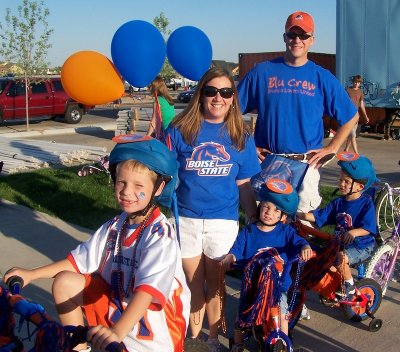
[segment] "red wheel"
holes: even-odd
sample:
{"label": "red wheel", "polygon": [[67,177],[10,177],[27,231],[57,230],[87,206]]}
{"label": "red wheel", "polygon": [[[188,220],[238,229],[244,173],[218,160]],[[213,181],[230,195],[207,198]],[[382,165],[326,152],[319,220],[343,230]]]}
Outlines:
{"label": "red wheel", "polygon": [[[375,280],[369,279],[363,279],[356,282],[356,286],[360,292],[364,295],[368,297],[369,301],[369,309],[371,314],[374,314],[378,309],[381,303],[382,299],[382,291],[380,286]],[[359,307],[347,305],[343,305],[343,307],[345,314],[348,318],[353,320],[358,319],[364,320],[368,318],[366,311],[368,307]]]}

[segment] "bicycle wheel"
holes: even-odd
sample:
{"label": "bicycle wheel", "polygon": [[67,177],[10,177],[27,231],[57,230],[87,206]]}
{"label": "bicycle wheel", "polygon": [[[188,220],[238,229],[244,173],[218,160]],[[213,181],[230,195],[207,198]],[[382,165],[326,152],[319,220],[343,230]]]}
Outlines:
{"label": "bicycle wheel", "polygon": [[[375,212],[377,225],[379,232],[383,239],[385,239],[390,236],[395,224],[394,211],[390,204],[388,197],[388,193],[386,188],[383,188],[378,194],[375,201]],[[395,193],[393,196],[393,205],[396,209],[400,207],[400,194]],[[397,184],[392,187],[397,190],[400,190],[400,184]]]}
{"label": "bicycle wheel", "polygon": [[400,111],[398,110],[397,110],[391,122],[389,129],[390,137],[394,140],[399,140],[400,138]]}
{"label": "bicycle wheel", "polygon": [[400,140],[400,128],[398,127],[391,127],[390,130],[390,137],[394,140]]}
{"label": "bicycle wheel", "polygon": [[[392,277],[394,270],[393,266],[390,271],[389,266],[395,252],[395,244],[391,242],[387,242],[382,246],[377,249],[370,259],[366,267],[366,272],[365,277],[370,278],[376,281],[381,286],[382,292],[383,297],[387,289],[388,284]],[[396,253],[397,256],[397,250]]]}
{"label": "bicycle wheel", "polygon": [[292,343],[290,339],[286,334],[281,331],[280,330],[279,335],[275,332],[271,332],[273,333],[265,340],[265,352],[287,352],[292,351]]}
{"label": "bicycle wheel", "polygon": [[[355,285],[361,293],[369,297],[371,305],[369,309],[371,314],[374,314],[378,309],[381,303],[382,299],[382,291],[380,286],[375,280],[367,278],[368,279],[363,279],[356,282]],[[342,305],[344,313],[349,320],[357,321],[364,320],[368,318],[366,311],[366,307],[361,307],[346,305]]]}

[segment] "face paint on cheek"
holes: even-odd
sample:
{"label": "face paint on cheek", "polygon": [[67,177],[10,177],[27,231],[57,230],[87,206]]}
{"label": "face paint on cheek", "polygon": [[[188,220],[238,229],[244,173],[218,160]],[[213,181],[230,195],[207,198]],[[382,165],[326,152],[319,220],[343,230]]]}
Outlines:
{"label": "face paint on cheek", "polygon": [[145,193],[144,192],[140,192],[138,195],[138,199],[141,200],[145,199]]}

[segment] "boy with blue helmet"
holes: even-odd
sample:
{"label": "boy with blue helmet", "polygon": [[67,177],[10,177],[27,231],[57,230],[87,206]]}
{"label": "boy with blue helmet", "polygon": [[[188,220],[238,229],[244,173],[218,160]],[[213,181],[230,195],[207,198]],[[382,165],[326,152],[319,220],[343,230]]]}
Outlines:
{"label": "boy with blue helmet", "polygon": [[[271,179],[262,185],[259,194],[261,201],[259,205],[259,212],[258,221],[249,225],[240,231],[236,240],[228,254],[221,260],[220,264],[229,269],[234,262],[251,260],[257,252],[264,248],[271,247],[276,249],[284,263],[297,254],[301,253],[303,260],[307,260],[312,256],[312,251],[307,241],[298,235],[296,231],[292,226],[285,224],[287,217],[295,215],[299,202],[299,198],[297,193],[290,184],[285,181],[276,179]],[[288,322],[286,318],[287,308],[287,298],[286,293],[291,284],[291,279],[289,274],[281,278],[281,284],[280,288],[282,293],[281,302],[281,329],[284,333],[288,334]],[[235,344],[232,351],[243,351],[243,334],[240,329],[236,329],[234,339]]]}
{"label": "boy with blue helmet", "polygon": [[350,269],[350,265],[358,264],[366,260],[372,253],[376,247],[375,237],[377,230],[374,203],[370,196],[365,193],[374,183],[378,181],[374,168],[370,160],[364,156],[348,152],[343,152],[337,155],[339,160],[338,163],[341,169],[339,184],[339,190],[342,196],[335,199],[328,204],[325,208],[306,213],[298,213],[299,219],[314,222],[319,227],[329,224],[335,224],[335,235],[340,236],[344,246],[344,251],[339,252],[337,269],[342,275],[345,281],[345,292],[346,296],[351,296],[354,292],[354,281]]}
{"label": "boy with blue helmet", "polygon": [[[173,228],[157,206],[157,202],[169,207],[173,199],[178,167],[175,157],[161,142],[150,137],[141,138],[131,135],[116,137],[116,144],[110,155],[110,170],[114,183],[116,200],[123,212],[100,227],[90,239],[71,251],[66,259],[40,268],[29,270],[14,268],[5,276],[20,275],[26,284],[34,279],[55,277],[53,288],[54,298],[61,322],[65,325],[85,325],[82,313],[83,308],[89,326],[88,339],[96,350],[104,350],[106,345],[112,342],[123,342],[126,351],[183,351],[190,310],[190,291],[186,284],[178,241]],[[90,351],[84,344],[77,346],[76,351]]]}

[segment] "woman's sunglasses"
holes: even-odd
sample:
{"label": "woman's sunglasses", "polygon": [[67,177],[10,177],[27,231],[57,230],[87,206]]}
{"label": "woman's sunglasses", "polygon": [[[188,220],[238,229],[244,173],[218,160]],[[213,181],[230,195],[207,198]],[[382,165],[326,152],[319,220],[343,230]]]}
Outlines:
{"label": "woman's sunglasses", "polygon": [[214,97],[219,93],[222,98],[227,99],[231,98],[233,95],[233,89],[228,87],[222,88],[219,89],[213,86],[204,86],[202,90],[203,95],[207,97]]}
{"label": "woman's sunglasses", "polygon": [[284,34],[290,39],[293,40],[297,37],[301,40],[305,40],[309,39],[312,35],[311,35],[304,33],[300,34],[293,32],[288,32]]}

